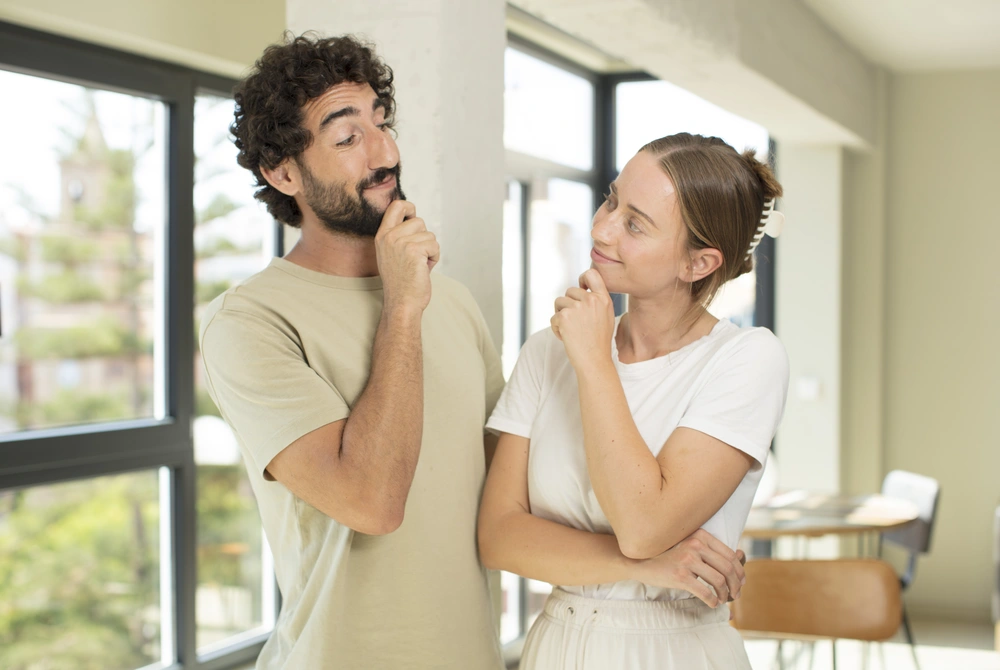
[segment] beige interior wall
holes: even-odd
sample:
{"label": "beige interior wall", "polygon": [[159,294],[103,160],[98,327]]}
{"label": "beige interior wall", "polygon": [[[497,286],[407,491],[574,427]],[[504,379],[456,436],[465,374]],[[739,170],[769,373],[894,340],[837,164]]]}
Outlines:
{"label": "beige interior wall", "polygon": [[1000,70],[952,73],[895,75],[890,81],[886,180],[887,232],[886,242],[884,470],[905,469],[935,477],[942,483],[942,496],[931,554],[919,563],[916,583],[909,598],[912,608],[958,618],[971,617],[987,620],[992,586],[992,517],[1000,496],[1000,286],[1000,210],[997,205],[1000,172]]}
{"label": "beige interior wall", "polygon": [[266,45],[279,39],[285,27],[285,0],[142,0],[138,1],[112,0],[0,0],[0,20],[7,21],[223,75],[237,77],[251,65]]}
{"label": "beige interior wall", "polygon": [[[846,151],[844,161],[843,220],[842,359],[841,470],[842,492],[851,495],[868,494],[879,490],[884,473],[885,324],[886,320],[886,150],[888,75],[881,70],[878,77],[876,142],[869,151]],[[854,538],[847,538],[846,548],[857,547]]]}

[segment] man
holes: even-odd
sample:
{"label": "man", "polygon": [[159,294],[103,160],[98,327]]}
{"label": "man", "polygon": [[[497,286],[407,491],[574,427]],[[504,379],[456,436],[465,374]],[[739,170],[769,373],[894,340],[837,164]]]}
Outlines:
{"label": "man", "polygon": [[476,514],[493,439],[484,439],[483,427],[503,386],[500,362],[479,309],[464,286],[431,271],[439,256],[438,244],[401,191],[399,154],[391,131],[395,108],[391,70],[366,46],[350,37],[324,39],[302,36],[268,48],[236,92],[235,135],[240,164],[256,175],[258,197],[278,220],[301,229],[301,239],[287,255],[214,301],[204,317],[201,338],[209,391],[239,441],[274,558],[284,604],[277,625],[257,660],[261,670],[390,669],[496,669],[502,667],[486,576],[476,554]]}

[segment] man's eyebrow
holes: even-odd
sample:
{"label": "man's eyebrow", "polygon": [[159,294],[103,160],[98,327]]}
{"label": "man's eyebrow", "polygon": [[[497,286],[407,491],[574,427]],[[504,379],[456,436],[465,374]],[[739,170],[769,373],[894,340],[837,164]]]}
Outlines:
{"label": "man's eyebrow", "polygon": [[352,106],[348,106],[332,112],[323,119],[319,125],[319,130],[321,131],[329,124],[335,120],[347,116],[359,116],[360,113],[358,109]]}
{"label": "man's eyebrow", "polygon": [[[648,221],[652,225],[657,228],[659,227],[654,220],[647,214],[633,205],[629,203],[628,208]],[[609,186],[611,193],[617,196],[617,190],[615,182],[611,182]]]}
{"label": "man's eyebrow", "polygon": [[375,98],[373,102],[372,109],[373,112],[381,108],[383,110],[387,109],[387,102],[382,98]]}

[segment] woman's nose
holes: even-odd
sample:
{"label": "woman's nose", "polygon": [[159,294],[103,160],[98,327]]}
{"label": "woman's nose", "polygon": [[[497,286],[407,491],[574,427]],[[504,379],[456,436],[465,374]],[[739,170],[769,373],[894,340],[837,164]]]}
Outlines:
{"label": "woman's nose", "polygon": [[592,227],[591,236],[594,241],[604,244],[610,244],[613,238],[612,226],[610,224],[610,217],[605,217],[602,219],[595,219]]}

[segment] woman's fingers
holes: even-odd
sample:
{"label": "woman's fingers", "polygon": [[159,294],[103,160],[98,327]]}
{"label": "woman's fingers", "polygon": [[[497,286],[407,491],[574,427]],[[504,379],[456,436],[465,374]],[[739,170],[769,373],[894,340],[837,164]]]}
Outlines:
{"label": "woman's fingers", "polygon": [[715,590],[716,598],[715,603],[709,605],[714,607],[721,603],[727,602],[729,598],[729,592],[726,579],[723,574],[711,567],[708,563],[702,562],[694,564],[694,573]]}
{"label": "woman's fingers", "polygon": [[[701,558],[724,580],[727,593],[726,600],[739,598],[742,577],[737,571],[737,566],[742,568],[732,551],[728,552],[733,555],[732,559],[706,545],[701,554]],[[722,592],[718,593],[722,598]]]}

